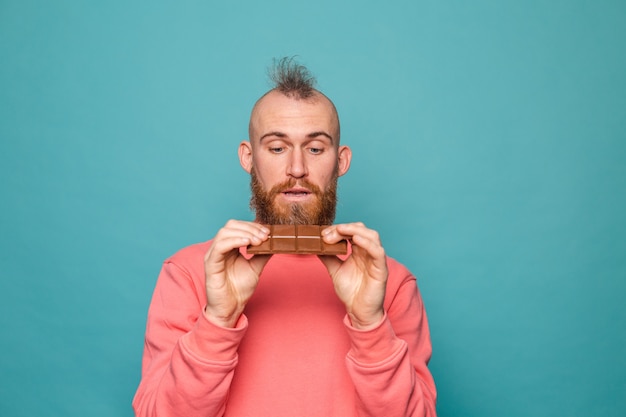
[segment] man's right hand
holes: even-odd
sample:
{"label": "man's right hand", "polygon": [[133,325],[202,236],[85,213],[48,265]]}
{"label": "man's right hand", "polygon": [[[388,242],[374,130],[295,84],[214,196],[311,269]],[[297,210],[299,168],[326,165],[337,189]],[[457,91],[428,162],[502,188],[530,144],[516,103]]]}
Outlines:
{"label": "man's right hand", "polygon": [[223,228],[219,230],[204,258],[205,274],[205,283],[207,302],[204,315],[213,323],[224,327],[234,327],[257,286],[260,274],[271,255],[256,255],[249,259],[241,255],[239,248],[252,244],[256,246],[269,237],[269,229],[257,223],[234,220],[229,220]]}

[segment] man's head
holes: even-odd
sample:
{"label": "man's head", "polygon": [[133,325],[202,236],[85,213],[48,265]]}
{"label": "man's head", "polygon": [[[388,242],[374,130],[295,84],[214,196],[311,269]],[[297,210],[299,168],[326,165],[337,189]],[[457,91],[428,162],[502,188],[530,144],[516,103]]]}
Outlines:
{"label": "man's head", "polygon": [[249,141],[242,142],[239,147],[239,156],[242,167],[251,174],[251,187],[252,191],[251,206],[255,211],[257,222],[269,224],[331,224],[335,218],[337,179],[349,169],[351,157],[350,148],[339,145],[340,133],[339,120],[334,104],[324,95],[314,88],[315,81],[306,68],[296,63],[290,58],[281,59],[274,67],[271,77],[275,84],[274,88],[259,99],[252,110],[249,127]]}

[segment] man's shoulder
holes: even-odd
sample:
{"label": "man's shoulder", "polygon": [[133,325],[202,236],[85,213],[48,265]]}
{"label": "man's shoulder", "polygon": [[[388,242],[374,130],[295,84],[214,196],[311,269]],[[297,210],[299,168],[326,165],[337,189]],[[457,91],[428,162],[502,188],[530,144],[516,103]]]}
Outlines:
{"label": "man's shoulder", "polygon": [[165,260],[166,263],[170,262],[178,264],[184,264],[190,262],[197,262],[198,258],[203,259],[213,240],[203,242],[195,243],[188,246],[184,247],[176,252]]}
{"label": "man's shoulder", "polygon": [[389,280],[398,281],[415,280],[415,276],[413,274],[405,265],[393,258],[387,255],[387,264],[389,275]]}

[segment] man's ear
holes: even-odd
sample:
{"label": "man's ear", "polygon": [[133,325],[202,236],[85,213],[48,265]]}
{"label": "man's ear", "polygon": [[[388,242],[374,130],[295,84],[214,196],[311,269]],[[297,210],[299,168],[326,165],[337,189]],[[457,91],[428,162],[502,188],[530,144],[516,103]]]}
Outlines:
{"label": "man's ear", "polygon": [[239,146],[238,151],[239,159],[241,165],[246,172],[250,173],[252,169],[252,149],[251,144],[247,141],[242,141]]}
{"label": "man's ear", "polygon": [[339,146],[338,153],[338,176],[344,175],[349,169],[351,161],[352,155],[351,149],[347,146]]}

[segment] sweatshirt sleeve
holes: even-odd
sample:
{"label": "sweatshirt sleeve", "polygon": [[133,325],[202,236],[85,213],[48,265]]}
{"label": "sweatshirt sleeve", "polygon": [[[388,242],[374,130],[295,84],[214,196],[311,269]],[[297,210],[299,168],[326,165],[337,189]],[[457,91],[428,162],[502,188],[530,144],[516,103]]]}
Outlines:
{"label": "sweatshirt sleeve", "polygon": [[223,416],[234,371],[237,364],[237,348],[247,328],[247,320],[244,315],[233,329],[223,328],[215,325],[205,318],[203,312],[205,297],[189,270],[170,261],[166,261],[159,276],[148,313],[142,369],[142,378],[133,401],[133,407],[137,417],[157,416],[161,417],[186,416]]}
{"label": "sweatshirt sleeve", "polygon": [[351,339],[351,348],[346,359],[348,370],[356,390],[359,416],[418,417],[436,417],[436,391],[434,381],[427,366],[432,352],[429,330],[425,310],[414,277],[408,273],[394,292],[388,293],[385,304],[386,314],[379,326],[371,330],[361,331],[352,327],[346,317],[345,324]]}

